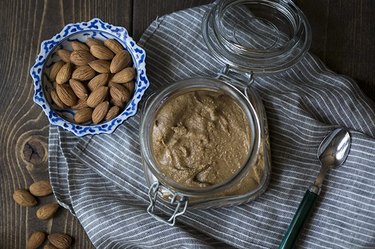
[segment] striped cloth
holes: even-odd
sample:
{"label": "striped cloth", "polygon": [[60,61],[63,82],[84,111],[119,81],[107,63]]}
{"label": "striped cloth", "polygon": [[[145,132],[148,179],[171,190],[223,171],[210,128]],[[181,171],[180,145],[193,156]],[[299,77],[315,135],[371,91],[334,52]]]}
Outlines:
{"label": "striped cloth", "polygon": [[[307,54],[298,64],[283,72],[270,75],[257,75],[254,86],[262,97],[266,110],[269,123],[272,157],[272,171],[270,184],[266,192],[255,201],[238,206],[203,210],[188,209],[185,215],[178,218],[177,226],[171,227],[155,220],[146,213],[146,208],[149,203],[141,160],[138,131],[140,120],[139,114],[129,119],[112,134],[78,138],[63,129],[51,126],[49,140],[49,170],[54,192],[59,202],[77,216],[96,248],[276,248],[288,226],[306,190],[318,174],[320,167],[316,154],[319,144],[326,134],[337,126],[348,127],[352,136],[352,145],[347,161],[339,168],[330,172],[323,185],[322,192],[314,211],[297,244],[297,248],[375,248],[375,105],[360,90],[352,80],[332,72],[311,54]],[[211,57],[204,44],[200,29],[202,17],[208,6],[201,6],[164,16],[154,21],[144,34],[140,42],[147,52],[147,71],[151,84],[151,92],[168,83],[200,75],[214,76],[223,66]]]}

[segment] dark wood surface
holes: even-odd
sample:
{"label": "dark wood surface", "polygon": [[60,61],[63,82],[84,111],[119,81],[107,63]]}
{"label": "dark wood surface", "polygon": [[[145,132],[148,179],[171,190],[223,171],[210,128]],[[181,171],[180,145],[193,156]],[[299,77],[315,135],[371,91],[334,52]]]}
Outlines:
{"label": "dark wood surface", "polygon": [[[77,220],[65,210],[60,209],[56,217],[48,221],[39,221],[35,214],[36,208],[23,208],[14,203],[12,196],[15,189],[28,187],[32,182],[48,178],[47,162],[48,122],[40,108],[35,105],[32,100],[33,89],[29,71],[39,50],[40,42],[56,34],[66,23],[88,20],[94,17],[98,17],[110,23],[125,26],[135,39],[139,38],[146,27],[158,16],[177,10],[210,2],[206,0],[115,0],[108,1],[40,0],[31,1],[16,0],[12,1],[0,1],[0,160],[0,248],[16,249],[25,247],[27,238],[32,231],[41,230],[48,233],[61,232],[70,234],[74,239],[74,248],[92,248],[90,241]],[[324,0],[296,0],[310,21],[313,33],[313,41],[311,51],[324,61],[332,70],[354,78],[369,97],[375,100],[375,1],[365,0],[328,1]],[[52,196],[38,199],[40,204],[54,200]]]}

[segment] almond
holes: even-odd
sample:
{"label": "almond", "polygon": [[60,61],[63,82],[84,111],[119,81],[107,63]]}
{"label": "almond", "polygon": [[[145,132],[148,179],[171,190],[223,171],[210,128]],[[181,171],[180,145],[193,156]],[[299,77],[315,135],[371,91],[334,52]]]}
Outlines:
{"label": "almond", "polygon": [[73,106],[72,105],[72,109],[77,110],[88,107],[87,102],[87,98],[85,99],[79,99],[77,104]]}
{"label": "almond", "polygon": [[114,99],[116,101],[126,103],[130,100],[130,94],[128,89],[121,85],[117,84],[113,84],[112,88],[111,86],[110,89],[110,94],[113,100]]}
{"label": "almond", "polygon": [[70,86],[67,84],[63,84],[61,85],[57,85],[56,87],[56,91],[58,96],[63,103],[68,106],[74,106],[77,102],[77,97],[74,93]]}
{"label": "almond", "polygon": [[63,61],[59,61],[55,63],[51,66],[51,67],[49,75],[49,79],[52,81],[55,81],[56,79],[56,77],[59,71],[64,64],[64,62]]}
{"label": "almond", "polygon": [[128,67],[115,74],[111,80],[115,83],[126,83],[134,79],[135,75],[135,69],[132,67]]}
{"label": "almond", "polygon": [[95,78],[95,72],[90,66],[86,65],[87,66],[80,66],[75,70],[74,71],[72,75],[72,79],[74,79],[82,81],[86,81],[92,79],[94,76]]}
{"label": "almond", "polygon": [[70,60],[71,52],[67,50],[63,49],[58,49],[60,50],[56,50],[58,51],[56,52],[58,56],[59,56],[61,60],[67,63],[70,63]]}
{"label": "almond", "polygon": [[105,117],[108,111],[109,107],[109,102],[107,101],[105,101],[96,106],[92,114],[92,120],[94,124],[97,124],[101,122]]}
{"label": "almond", "polygon": [[95,108],[96,106],[102,102],[103,102],[107,95],[108,91],[108,87],[100,86],[90,94],[87,100],[87,105],[90,107]]}
{"label": "almond", "polygon": [[56,203],[49,203],[44,205],[43,205],[37,210],[36,215],[38,219],[45,220],[49,219],[55,214],[59,207],[60,206]]}
{"label": "almond", "polygon": [[74,117],[74,121],[77,123],[85,123],[91,120],[92,113],[92,109],[88,107],[86,107],[81,109],[80,109],[75,113]]}
{"label": "almond", "polygon": [[120,71],[128,66],[131,60],[131,57],[128,51],[123,50],[115,55],[112,60],[110,65],[110,69],[111,73],[116,73]]}
{"label": "almond", "polygon": [[110,73],[110,67],[111,63],[109,61],[105,60],[97,60],[90,62],[89,65],[92,69],[99,73]]}
{"label": "almond", "polygon": [[56,92],[56,90],[52,90],[50,94],[53,102],[55,103],[57,107],[62,109],[66,108],[65,104],[61,101]]}
{"label": "almond", "polygon": [[75,50],[84,50],[89,51],[89,47],[85,44],[81,42],[77,41],[73,41],[72,40],[71,45],[74,51]]}
{"label": "almond", "polygon": [[116,54],[122,52],[120,51],[124,50],[123,46],[117,41],[113,39],[108,39],[104,41],[104,45],[111,50]]}
{"label": "almond", "polygon": [[107,116],[106,114],[105,120],[107,121],[111,120],[117,116],[120,111],[120,108],[117,106],[112,106],[108,111]]}
{"label": "almond", "polygon": [[95,60],[95,58],[89,51],[85,50],[75,50],[71,53],[70,58],[71,62],[76,65],[79,66],[87,65],[90,62],[94,60]]}
{"label": "almond", "polygon": [[35,182],[34,183],[30,185],[29,190],[31,194],[35,196],[40,197],[46,196],[52,193],[52,188],[48,180],[43,180]]}
{"label": "almond", "polygon": [[36,249],[43,244],[44,240],[45,242],[46,234],[44,232],[38,231],[33,233],[32,233],[29,238],[27,242],[27,249]]}
{"label": "almond", "polygon": [[102,86],[106,85],[108,80],[109,76],[108,74],[99,74],[89,81],[88,86],[91,91],[93,91],[100,86]]}
{"label": "almond", "polygon": [[90,51],[93,56],[99,59],[106,60],[110,60],[114,57],[114,53],[111,50],[104,46],[100,45],[94,45],[90,46]]}
{"label": "almond", "polygon": [[118,100],[119,99],[113,99],[113,97],[110,101],[111,104],[120,108],[121,109],[123,109],[125,105],[125,103]]}
{"label": "almond", "polygon": [[62,84],[68,81],[71,77],[72,71],[73,69],[71,64],[69,63],[65,63],[67,64],[63,65],[59,71],[56,76],[56,81],[58,84]]}
{"label": "almond", "polygon": [[130,93],[133,93],[135,86],[135,85],[134,81],[132,81],[122,84],[124,86],[128,89]]}
{"label": "almond", "polygon": [[48,239],[50,243],[59,249],[68,249],[70,246],[72,242],[72,238],[69,235],[60,233],[54,233],[56,234],[52,234],[48,235]]}
{"label": "almond", "polygon": [[16,203],[22,206],[29,207],[35,206],[37,203],[37,202],[34,196],[31,195],[28,191],[23,189],[18,189],[20,190],[16,190],[13,194],[13,198]]}
{"label": "almond", "polygon": [[92,38],[87,38],[86,43],[86,44],[90,47],[94,45],[98,45],[102,46],[103,44],[103,42],[99,40]]}
{"label": "almond", "polygon": [[49,243],[48,243],[42,248],[45,249],[58,249],[58,248]]}
{"label": "almond", "polygon": [[72,79],[70,79],[69,83],[72,89],[76,96],[80,99],[86,99],[88,96],[88,92],[86,88],[80,81]]}

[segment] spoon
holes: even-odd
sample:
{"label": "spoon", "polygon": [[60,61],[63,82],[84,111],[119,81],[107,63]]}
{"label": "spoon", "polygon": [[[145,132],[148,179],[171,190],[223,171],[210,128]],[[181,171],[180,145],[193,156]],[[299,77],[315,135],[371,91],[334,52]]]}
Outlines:
{"label": "spoon", "polygon": [[337,128],[328,134],[323,140],[319,146],[317,153],[317,155],[321,163],[321,169],[315,181],[306,192],[304,196],[282,241],[279,246],[279,249],[286,249],[293,248],[299,234],[302,229],[305,222],[312,212],[316,200],[320,193],[323,181],[329,169],[341,166],[345,161],[348,155],[351,143],[351,138],[349,132],[342,128]]}

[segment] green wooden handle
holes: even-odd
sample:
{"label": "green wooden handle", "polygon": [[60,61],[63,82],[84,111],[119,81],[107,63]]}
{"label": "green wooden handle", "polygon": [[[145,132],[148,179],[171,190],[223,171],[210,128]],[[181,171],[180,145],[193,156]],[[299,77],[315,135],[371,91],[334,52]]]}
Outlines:
{"label": "green wooden handle", "polygon": [[292,221],[288,228],[288,229],[282,241],[279,246],[279,249],[290,249],[294,247],[294,245],[298,238],[299,234],[303,227],[306,220],[310,215],[313,209],[314,205],[315,202],[318,196],[319,195],[309,190],[307,190],[299,206],[297,211],[294,216]]}

